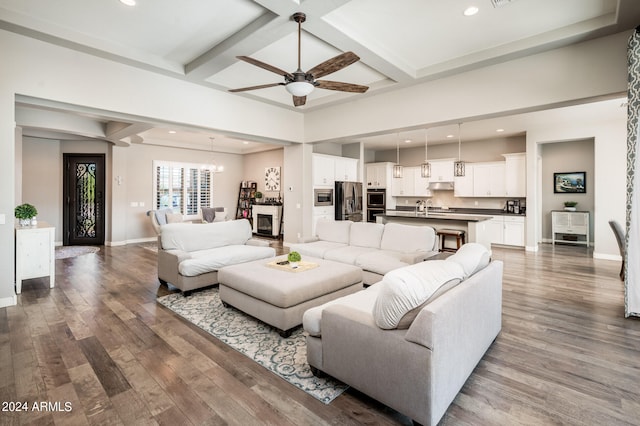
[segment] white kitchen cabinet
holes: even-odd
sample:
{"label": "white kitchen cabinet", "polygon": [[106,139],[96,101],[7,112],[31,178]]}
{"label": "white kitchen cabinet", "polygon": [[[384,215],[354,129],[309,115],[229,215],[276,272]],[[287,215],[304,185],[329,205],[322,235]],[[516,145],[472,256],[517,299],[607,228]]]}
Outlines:
{"label": "white kitchen cabinet", "polygon": [[370,163],[366,165],[366,177],[365,181],[366,183],[365,187],[369,189],[382,189],[391,188],[392,163],[385,162],[383,163]]}
{"label": "white kitchen cabinet", "polygon": [[334,206],[315,206],[313,208],[312,231],[312,235],[315,236],[316,234],[316,225],[318,220],[322,219],[331,220],[335,220],[335,213]]}
{"label": "white kitchen cabinet", "polygon": [[421,168],[417,166],[414,178],[414,195],[418,197],[432,197],[432,192],[428,188],[430,182],[430,178],[426,178],[422,177],[421,172]]}
{"label": "white kitchen cabinet", "polygon": [[493,244],[503,244],[504,238],[504,222],[502,216],[494,216],[493,218],[484,222],[485,226],[485,231],[489,236],[489,242]]}
{"label": "white kitchen cabinet", "polygon": [[505,195],[508,197],[515,197],[522,198],[526,197],[526,153],[515,153],[513,154],[502,154],[505,158]]}
{"label": "white kitchen cabinet", "polygon": [[[563,211],[552,211],[552,244],[559,242],[589,245],[590,236],[589,229],[590,219],[589,212],[579,211],[575,212]],[[564,234],[572,237],[570,238],[563,238]]]}
{"label": "white kitchen cabinet", "polygon": [[473,173],[474,197],[505,197],[505,182],[504,178],[505,174],[505,162],[494,162],[490,163],[475,163]]}
{"label": "white kitchen cabinet", "polygon": [[493,216],[490,220],[483,222],[485,231],[489,238],[490,243],[495,244],[521,247],[525,247],[525,216],[500,215],[498,216]]}
{"label": "white kitchen cabinet", "polygon": [[454,161],[449,159],[447,160],[437,160],[429,161],[431,165],[431,173],[430,182],[454,182],[454,166],[453,168]]}
{"label": "white kitchen cabinet", "polygon": [[525,217],[521,216],[503,216],[503,244],[506,245],[524,247],[525,245]]}
{"label": "white kitchen cabinet", "polygon": [[454,177],[454,196],[459,197],[474,197],[474,165],[471,163],[465,163],[465,176],[458,177]]}
{"label": "white kitchen cabinet", "polygon": [[335,180],[335,160],[330,156],[319,154],[313,154],[312,159],[312,164],[313,182],[314,186],[325,186],[333,187]]}
{"label": "white kitchen cabinet", "polygon": [[337,157],[333,160],[335,161],[334,168],[334,177],[335,181],[346,181],[355,182],[359,181],[358,178],[358,160],[356,159],[341,157]]}
{"label": "white kitchen cabinet", "polygon": [[403,178],[392,178],[392,182],[391,193],[392,196],[415,196],[415,176],[416,168],[419,174],[419,168],[413,167],[403,167]]}
{"label": "white kitchen cabinet", "polygon": [[20,294],[23,280],[28,279],[49,276],[49,287],[54,289],[55,281],[55,258],[54,245],[55,227],[39,220],[38,225],[34,226],[22,227],[18,226],[14,229],[16,238],[15,247],[16,252],[15,256],[16,268],[15,272],[16,284],[16,293]]}

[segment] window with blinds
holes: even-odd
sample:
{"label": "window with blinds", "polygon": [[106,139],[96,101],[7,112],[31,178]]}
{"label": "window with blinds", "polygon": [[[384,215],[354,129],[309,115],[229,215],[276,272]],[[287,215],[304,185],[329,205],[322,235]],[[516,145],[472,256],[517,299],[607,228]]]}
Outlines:
{"label": "window with blinds", "polygon": [[197,217],[201,207],[212,207],[213,174],[204,165],[154,161],[154,197],[156,209],[171,208],[174,212],[184,214],[187,219]]}

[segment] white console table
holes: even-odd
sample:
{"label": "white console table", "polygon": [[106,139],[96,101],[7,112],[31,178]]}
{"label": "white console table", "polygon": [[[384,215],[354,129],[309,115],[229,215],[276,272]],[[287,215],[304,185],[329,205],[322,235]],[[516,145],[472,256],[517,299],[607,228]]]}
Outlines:
{"label": "white console table", "polygon": [[[552,244],[559,242],[577,244],[583,244],[589,246],[590,236],[589,229],[590,221],[589,212],[585,211],[577,211],[573,212],[561,210],[555,210],[551,212],[552,216]],[[558,235],[572,235],[577,238],[575,241],[558,238]],[[579,237],[584,237],[584,240],[579,239]]]}
{"label": "white console table", "polygon": [[16,254],[15,258],[16,266],[16,293],[21,294],[22,280],[27,279],[49,276],[49,287],[54,289],[55,281],[55,253],[54,249],[55,227],[52,226],[45,222],[38,222],[37,226],[28,226],[26,227],[16,226],[15,231],[16,240],[15,242]]}

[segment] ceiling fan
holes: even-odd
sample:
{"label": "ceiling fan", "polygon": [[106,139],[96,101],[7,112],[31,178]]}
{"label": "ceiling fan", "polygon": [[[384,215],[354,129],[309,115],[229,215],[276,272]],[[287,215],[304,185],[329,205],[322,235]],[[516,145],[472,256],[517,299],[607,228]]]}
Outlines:
{"label": "ceiling fan", "polygon": [[298,67],[295,72],[290,73],[278,68],[247,56],[237,56],[238,59],[280,75],[284,77],[284,82],[278,83],[274,83],[228,90],[231,92],[240,92],[266,88],[277,86],[285,86],[285,88],[293,97],[293,102],[294,106],[303,106],[306,102],[306,96],[312,92],[315,87],[330,90],[357,93],[363,93],[368,90],[368,86],[317,79],[346,67],[356,62],[360,59],[357,55],[352,52],[345,52],[318,65],[306,72],[302,71],[301,66],[301,25],[306,19],[306,15],[300,11],[292,15],[292,19],[298,23]]}

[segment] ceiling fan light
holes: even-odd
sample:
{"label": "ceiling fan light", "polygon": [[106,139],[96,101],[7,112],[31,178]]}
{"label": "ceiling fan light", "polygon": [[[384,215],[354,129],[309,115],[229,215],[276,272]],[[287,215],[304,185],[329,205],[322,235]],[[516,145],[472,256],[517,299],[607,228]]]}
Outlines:
{"label": "ceiling fan light", "polygon": [[308,95],[312,92],[314,88],[313,84],[306,82],[291,82],[286,84],[285,88],[291,95],[299,97],[303,97]]}

